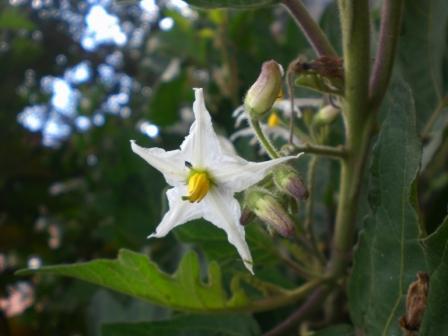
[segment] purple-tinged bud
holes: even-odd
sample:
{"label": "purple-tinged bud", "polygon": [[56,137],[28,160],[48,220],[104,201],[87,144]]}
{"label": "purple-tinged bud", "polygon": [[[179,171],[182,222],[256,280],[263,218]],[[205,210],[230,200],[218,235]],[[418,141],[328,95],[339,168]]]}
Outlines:
{"label": "purple-tinged bud", "polygon": [[250,88],[247,93],[244,102],[245,109],[249,113],[251,117],[258,120],[266,114],[272,107],[276,99],[281,96],[282,88],[282,77],[284,73],[282,66],[273,60],[271,60],[263,63],[260,75],[255,82]]}
{"label": "purple-tinged bud", "polygon": [[255,216],[253,212],[251,211],[246,207],[245,206],[242,210],[242,212],[240,218],[240,224],[244,226],[248,224],[254,220],[255,218]]}
{"label": "purple-tinged bud", "polygon": [[255,215],[272,229],[284,237],[290,237],[295,233],[294,222],[276,198],[267,190],[259,188],[252,188],[246,192],[246,202],[247,208],[251,210]]}
{"label": "purple-tinged bud", "polygon": [[292,167],[288,165],[278,165],[272,171],[274,183],[279,190],[284,193],[289,195],[297,200],[303,200],[307,199],[309,195],[308,191],[299,175],[296,170]]}

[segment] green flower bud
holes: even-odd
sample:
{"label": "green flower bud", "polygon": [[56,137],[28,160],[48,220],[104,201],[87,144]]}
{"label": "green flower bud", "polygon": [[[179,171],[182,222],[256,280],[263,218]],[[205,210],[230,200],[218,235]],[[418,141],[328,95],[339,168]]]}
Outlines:
{"label": "green flower bud", "polygon": [[308,198],[309,194],[302,180],[296,170],[292,167],[288,165],[279,165],[272,170],[273,177],[273,181],[277,188],[282,192],[291,196],[297,200],[303,200]]}
{"label": "green flower bud", "polygon": [[270,228],[274,230],[284,237],[289,237],[293,235],[295,231],[294,228],[294,222],[276,198],[267,190],[259,188],[253,188],[246,191],[246,206],[261,220]]}
{"label": "green flower bud", "polygon": [[331,105],[326,105],[317,112],[317,113],[314,117],[313,122],[315,126],[321,126],[330,124],[335,121],[335,120],[338,116],[341,110]]}
{"label": "green flower bud", "polygon": [[244,102],[245,109],[249,113],[251,117],[258,120],[266,114],[272,107],[276,99],[281,96],[282,88],[282,77],[284,72],[282,66],[273,60],[264,62],[262,66],[261,72],[255,83],[251,86],[246,95]]}

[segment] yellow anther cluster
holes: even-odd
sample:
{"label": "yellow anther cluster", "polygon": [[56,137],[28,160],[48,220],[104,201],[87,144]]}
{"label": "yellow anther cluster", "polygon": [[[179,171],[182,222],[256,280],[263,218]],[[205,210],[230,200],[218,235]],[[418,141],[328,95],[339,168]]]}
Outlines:
{"label": "yellow anther cluster", "polygon": [[209,191],[211,182],[207,172],[196,171],[191,174],[188,179],[188,196],[184,197],[192,203],[196,202],[200,202],[206,195]]}
{"label": "yellow anther cluster", "polygon": [[273,112],[269,116],[267,122],[268,127],[272,127],[271,128],[278,126],[280,123],[280,119],[277,114]]}

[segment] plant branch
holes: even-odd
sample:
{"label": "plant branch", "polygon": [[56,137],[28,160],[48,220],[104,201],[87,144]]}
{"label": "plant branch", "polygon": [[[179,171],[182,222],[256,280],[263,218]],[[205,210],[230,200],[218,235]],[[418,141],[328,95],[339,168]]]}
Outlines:
{"label": "plant branch", "polygon": [[336,147],[307,143],[305,143],[301,145],[294,145],[294,149],[300,152],[308,153],[313,154],[324,156],[337,159],[342,159],[346,158],[347,154],[347,153],[344,148],[340,147]]}
{"label": "plant branch", "polygon": [[257,312],[274,310],[275,309],[286,305],[291,304],[309,295],[315,288],[320,286],[331,280],[331,278],[326,278],[324,279],[317,279],[309,281],[298,287],[292,290],[288,291],[286,295],[283,294],[262,299],[252,302],[248,306],[241,309],[243,311]]}
{"label": "plant branch", "polygon": [[249,123],[253,130],[258,140],[270,157],[272,159],[279,158],[280,156],[279,154],[268,138],[264,133],[262,129],[259,121],[251,118],[249,118]]}
{"label": "plant branch", "polygon": [[309,13],[306,8],[300,0],[282,0],[282,4],[286,7],[291,16],[295,19],[296,22],[299,26],[307,39],[318,56],[337,56],[336,52],[326,36],[318,24],[314,20]]}
{"label": "plant branch", "polygon": [[320,287],[315,289],[304,303],[285,320],[271,330],[264,334],[264,336],[277,336],[284,335],[295,326],[304,318],[315,310],[325,298],[329,294],[328,288],[324,287]]}
{"label": "plant branch", "polygon": [[401,26],[401,22],[404,0],[385,0],[383,4],[381,15],[381,21],[379,41],[374,64],[370,81],[370,103],[372,108],[375,109],[379,105],[383,98],[387,88],[391,76],[398,39]]}
{"label": "plant branch", "polygon": [[286,256],[279,254],[279,256],[284,263],[288,266],[296,273],[301,277],[305,279],[313,279],[320,278],[322,274],[322,273],[318,274],[311,271],[298,264],[297,263]]}
{"label": "plant branch", "polygon": [[313,226],[312,220],[314,215],[314,187],[317,168],[317,164],[319,160],[319,156],[313,155],[309,161],[307,179],[309,195],[306,205],[306,215],[304,223],[304,228],[310,242],[318,257],[322,263],[325,263],[325,257],[319,249]]}
{"label": "plant branch", "polygon": [[346,123],[346,138],[347,158],[342,161],[338,205],[331,254],[331,258],[328,271],[331,275],[338,276],[344,273],[350,258],[354,237],[358,198],[364,166],[366,160],[371,137],[372,113],[369,113],[368,96],[370,46],[369,41],[369,5],[368,0],[339,0],[343,39],[345,82],[345,92],[343,104],[343,110]]}

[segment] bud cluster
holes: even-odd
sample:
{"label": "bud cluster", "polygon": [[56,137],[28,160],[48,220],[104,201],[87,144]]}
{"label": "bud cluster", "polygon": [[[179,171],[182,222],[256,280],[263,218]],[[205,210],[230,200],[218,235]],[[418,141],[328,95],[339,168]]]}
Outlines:
{"label": "bud cluster", "polygon": [[302,180],[294,168],[288,165],[284,164],[274,168],[272,172],[272,180],[275,188],[274,191],[268,190],[267,188],[255,187],[248,189],[245,194],[245,205],[240,220],[241,224],[245,225],[252,221],[256,216],[268,226],[269,230],[274,231],[284,237],[289,237],[293,235],[295,231],[295,223],[291,216],[286,209],[286,204],[285,200],[291,197],[298,201],[308,198],[308,192]]}

